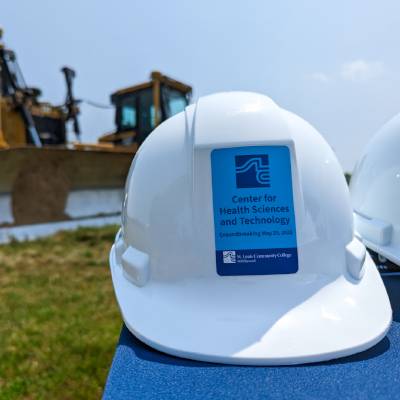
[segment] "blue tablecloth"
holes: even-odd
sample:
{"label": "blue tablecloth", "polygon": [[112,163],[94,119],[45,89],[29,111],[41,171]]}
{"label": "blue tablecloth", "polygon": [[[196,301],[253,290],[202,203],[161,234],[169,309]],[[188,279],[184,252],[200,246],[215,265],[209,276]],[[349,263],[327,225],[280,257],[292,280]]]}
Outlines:
{"label": "blue tablecloth", "polygon": [[104,392],[105,399],[284,399],[400,399],[400,275],[383,278],[391,300],[393,311],[393,324],[387,336],[371,349],[359,354],[329,362],[287,367],[250,367],[219,365],[191,361],[169,356],[154,350],[140,342],[124,326],[121,334]]}

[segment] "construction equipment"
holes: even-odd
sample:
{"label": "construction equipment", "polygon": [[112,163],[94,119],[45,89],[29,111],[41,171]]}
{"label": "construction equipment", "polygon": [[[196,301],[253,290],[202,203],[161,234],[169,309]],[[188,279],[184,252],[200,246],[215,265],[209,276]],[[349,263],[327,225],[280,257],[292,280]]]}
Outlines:
{"label": "construction equipment", "polygon": [[[153,127],[157,125],[174,112],[168,106],[177,106],[173,100],[182,92],[186,106],[192,89],[158,73],[153,73],[151,82],[119,91],[111,96],[116,110],[116,133],[103,136],[98,144],[81,143],[78,117],[80,100],[75,99],[72,88],[75,72],[66,66],[62,70],[66,79],[67,93],[65,103],[58,106],[39,100],[41,90],[27,86],[17,62],[15,53],[0,42],[0,227],[12,227],[20,225],[37,224],[59,221],[76,221],[83,224],[83,220],[96,217],[114,217],[120,213],[126,176],[134,153]],[[77,142],[68,143],[66,126],[70,120]],[[127,108],[133,98],[137,103],[137,108]],[[128,125],[127,118],[138,123]]]}
{"label": "construction equipment", "polygon": [[111,143],[115,146],[127,146],[135,151],[154,128],[168,118],[182,111],[190,102],[192,91],[191,87],[178,81],[172,79],[164,75],[157,71],[152,71],[149,82],[122,89],[117,91],[111,95],[111,101],[114,105],[116,110],[115,117],[116,131],[112,133],[100,137],[99,143]]}

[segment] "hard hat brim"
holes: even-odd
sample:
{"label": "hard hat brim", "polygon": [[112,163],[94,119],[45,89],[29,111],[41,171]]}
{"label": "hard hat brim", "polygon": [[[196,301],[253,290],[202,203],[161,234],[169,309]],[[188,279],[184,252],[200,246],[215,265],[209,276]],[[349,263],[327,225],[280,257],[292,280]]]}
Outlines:
{"label": "hard hat brim", "polygon": [[375,252],[384,257],[393,263],[399,266],[400,266],[400,250],[394,246],[380,246],[366,239],[362,238],[361,239],[365,246]]}
{"label": "hard hat brim", "polygon": [[125,277],[123,270],[115,261],[115,248],[110,253],[110,265],[115,292],[125,324],[136,337],[157,350],[180,357],[209,362],[248,365],[287,365],[323,361],[358,353],[378,343],[385,335],[391,324],[392,314],[389,300],[382,281],[371,258],[367,255],[364,266],[365,273],[361,281],[355,282],[342,276],[335,277],[313,274],[298,275],[297,279],[290,279],[288,275],[264,276],[216,277],[212,279],[185,279],[171,282],[152,280],[142,287],[136,286]]}

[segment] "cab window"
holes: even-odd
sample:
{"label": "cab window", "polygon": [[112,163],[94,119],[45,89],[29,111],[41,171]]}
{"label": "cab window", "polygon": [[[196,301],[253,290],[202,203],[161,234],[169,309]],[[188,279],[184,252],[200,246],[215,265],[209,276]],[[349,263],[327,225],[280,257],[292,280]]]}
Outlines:
{"label": "cab window", "polygon": [[174,115],[184,110],[188,104],[188,100],[186,94],[179,91],[166,86],[162,86],[162,93],[163,107],[165,112],[166,118],[172,117]]}

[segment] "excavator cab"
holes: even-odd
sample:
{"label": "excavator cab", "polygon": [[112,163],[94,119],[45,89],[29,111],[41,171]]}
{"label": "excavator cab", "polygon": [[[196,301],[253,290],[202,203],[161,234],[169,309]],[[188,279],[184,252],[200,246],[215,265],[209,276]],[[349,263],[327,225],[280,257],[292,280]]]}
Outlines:
{"label": "excavator cab", "polygon": [[192,92],[192,88],[184,83],[174,80],[156,71],[151,73],[151,81],[120,90],[111,95],[111,101],[115,107],[115,116],[116,132],[102,136],[99,140],[100,143],[111,143],[117,146],[125,146],[131,148],[135,151],[155,127],[168,118],[182,111],[189,104]]}

